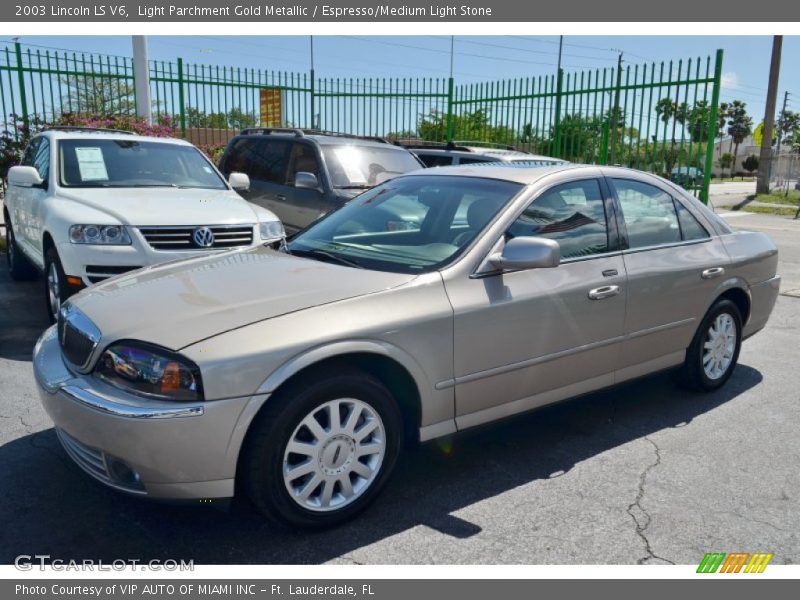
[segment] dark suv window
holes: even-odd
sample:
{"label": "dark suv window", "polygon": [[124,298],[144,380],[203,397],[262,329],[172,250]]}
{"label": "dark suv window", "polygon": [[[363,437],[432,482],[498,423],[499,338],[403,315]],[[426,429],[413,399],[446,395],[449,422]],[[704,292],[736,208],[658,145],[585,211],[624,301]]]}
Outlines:
{"label": "dark suv window", "polygon": [[507,230],[507,238],[522,236],[545,237],[559,242],[562,258],[572,258],[608,252],[608,231],[604,203],[598,180],[583,180],[560,185],[547,190],[536,198]]}
{"label": "dark suv window", "polygon": [[296,173],[301,172],[306,172],[311,173],[316,176],[319,181],[320,177],[320,168],[316,153],[314,149],[311,145],[304,143],[293,143],[289,159],[288,184],[293,186]]}
{"label": "dark suv window", "polygon": [[241,172],[256,180],[267,181],[282,184],[286,184],[290,143],[284,140],[249,138],[242,138],[233,143],[223,165],[223,169],[226,174],[233,172]]}
{"label": "dark suv window", "polygon": [[421,153],[417,155],[427,167],[449,166],[453,164],[453,160],[452,156],[444,153],[436,154],[427,154]]}

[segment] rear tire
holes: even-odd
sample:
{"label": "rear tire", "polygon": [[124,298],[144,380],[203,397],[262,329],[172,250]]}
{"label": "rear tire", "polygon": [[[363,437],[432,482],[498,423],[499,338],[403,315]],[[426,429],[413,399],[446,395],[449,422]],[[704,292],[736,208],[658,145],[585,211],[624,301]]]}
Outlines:
{"label": "rear tire", "polygon": [[33,279],[37,273],[34,266],[22,252],[17,244],[10,220],[6,217],[6,260],[11,278],[18,281]]}
{"label": "rear tire", "polygon": [[309,383],[290,385],[269,399],[252,424],[245,443],[239,474],[245,491],[254,505],[270,520],[279,524],[305,528],[331,527],[350,519],[367,507],[388,480],[398,458],[403,437],[403,421],[397,403],[382,383],[363,372],[348,367],[317,372]]}
{"label": "rear tire", "polygon": [[736,366],[741,346],[742,324],[741,314],[736,304],[727,299],[719,299],[709,310],[703,319],[687,351],[684,364],[678,373],[678,380],[684,387],[703,392],[715,391],[724,385],[731,376]]}

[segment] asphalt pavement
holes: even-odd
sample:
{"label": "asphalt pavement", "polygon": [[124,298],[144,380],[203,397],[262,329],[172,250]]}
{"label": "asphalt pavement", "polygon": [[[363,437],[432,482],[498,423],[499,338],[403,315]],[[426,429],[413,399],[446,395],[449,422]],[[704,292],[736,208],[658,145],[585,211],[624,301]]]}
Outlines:
{"label": "asphalt pavement", "polygon": [[[198,564],[280,563],[591,564],[697,564],[708,551],[774,552],[773,565],[800,562],[800,396],[795,376],[800,363],[800,298],[782,294],[767,329],[744,344],[736,374],[722,390],[708,395],[685,392],[661,374],[432,443],[406,454],[382,496],[358,520],[332,530],[312,533],[275,530],[244,504],[235,504],[229,512],[198,506],[168,505],[130,498],[100,486],[73,465],[62,450],[35,393],[30,357],[35,340],[46,324],[41,280],[23,284],[9,280],[3,259],[0,274],[0,563],[11,563],[18,554],[48,554],[55,559],[193,559]],[[760,214],[729,218],[734,226],[766,230],[780,246],[785,292],[800,288],[800,228],[789,220]]]}

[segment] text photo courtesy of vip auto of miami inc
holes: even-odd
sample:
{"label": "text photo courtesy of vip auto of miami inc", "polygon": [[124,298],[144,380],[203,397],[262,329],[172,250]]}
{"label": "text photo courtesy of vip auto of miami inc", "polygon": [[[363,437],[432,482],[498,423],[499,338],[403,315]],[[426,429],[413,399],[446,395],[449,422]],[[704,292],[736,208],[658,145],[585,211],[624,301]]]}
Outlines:
{"label": "text photo courtesy of vip auto of miami inc", "polygon": [[[12,578],[84,563],[180,574],[205,565],[618,565],[667,566],[670,573],[697,579],[768,578],[800,559],[799,405],[793,375],[800,360],[797,326],[800,304],[800,74],[790,65],[800,53],[800,36],[619,34],[601,29],[581,35],[437,33],[343,30],[334,35],[236,35],[236,25],[154,35],[83,29],[72,32],[66,23],[32,35],[0,35],[2,222],[0,278],[0,559]],[[257,593],[280,595],[264,583]]]}

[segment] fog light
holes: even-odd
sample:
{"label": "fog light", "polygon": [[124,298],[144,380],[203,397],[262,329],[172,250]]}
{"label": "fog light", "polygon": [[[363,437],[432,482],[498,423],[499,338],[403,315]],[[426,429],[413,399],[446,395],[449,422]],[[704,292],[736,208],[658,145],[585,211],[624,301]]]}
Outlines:
{"label": "fog light", "polygon": [[144,488],[139,475],[134,469],[122,460],[106,455],[106,464],[109,475],[113,481],[121,486],[139,490],[143,490]]}

